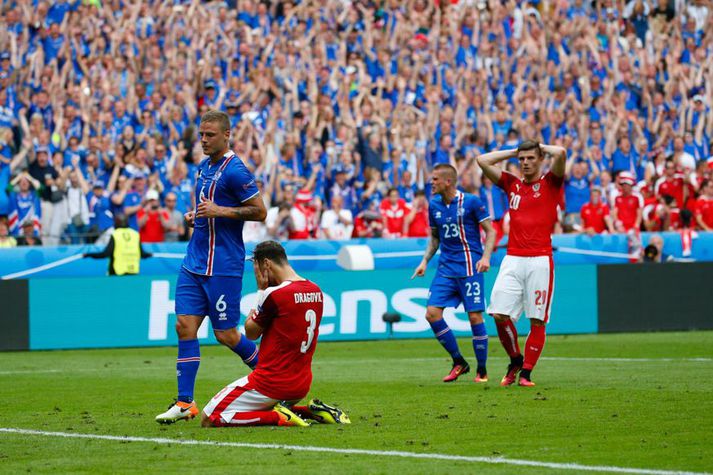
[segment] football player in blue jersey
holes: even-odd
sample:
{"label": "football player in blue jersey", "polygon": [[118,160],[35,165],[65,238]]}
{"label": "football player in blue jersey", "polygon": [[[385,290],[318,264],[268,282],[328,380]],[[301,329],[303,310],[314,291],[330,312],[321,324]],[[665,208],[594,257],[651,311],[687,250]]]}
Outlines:
{"label": "football player in blue jersey", "polygon": [[229,149],[230,121],[226,113],[209,110],[202,116],[199,131],[203,152],[207,157],[198,165],[195,189],[196,207],[185,214],[186,223],[194,228],[177,282],[175,301],[177,320],[176,328],[179,339],[177,365],[178,397],[168,410],[155,418],[160,423],[171,423],[183,419],[192,419],[199,411],[193,399],[195,381],[200,361],[200,351],[197,336],[198,330],[205,317],[209,317],[217,340],[239,355],[248,366],[255,367],[258,360],[258,350],[254,343],[237,331],[240,315],[240,303],[245,255],[242,233],[244,221],[264,221],[266,210],[253,176],[241,160]]}
{"label": "football player in blue jersey", "polygon": [[[444,307],[455,307],[462,303],[469,317],[473,336],[472,342],[477,362],[477,374],[474,381],[478,383],[488,382],[486,365],[488,346],[488,338],[483,320],[485,290],[483,275],[490,267],[490,258],[495,244],[495,233],[490,216],[480,198],[457,190],[457,170],[449,164],[440,164],[434,167],[431,180],[433,197],[429,204],[429,221],[432,233],[424,257],[411,278],[423,276],[431,259],[439,248],[441,252],[436,275],[430,287],[426,317],[437,339],[453,358],[453,365],[450,373],[443,378],[444,383],[454,381],[462,374],[469,372],[470,367],[460,352],[455,337],[443,317]],[[485,246],[481,244],[480,227],[485,231]]]}

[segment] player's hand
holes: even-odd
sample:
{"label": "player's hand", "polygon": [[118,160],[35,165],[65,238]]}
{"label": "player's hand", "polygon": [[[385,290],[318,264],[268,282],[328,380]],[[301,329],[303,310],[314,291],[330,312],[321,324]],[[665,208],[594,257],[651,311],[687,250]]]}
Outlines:
{"label": "player's hand", "polygon": [[480,273],[484,273],[488,271],[490,268],[490,259],[488,258],[482,257],[476,264],[476,272]]}
{"label": "player's hand", "polygon": [[186,222],[189,227],[194,227],[195,218],[195,214],[193,211],[189,211],[184,214],[184,218]]}
{"label": "player's hand", "polygon": [[254,267],[254,273],[258,289],[263,291],[269,287],[269,275],[267,270],[262,270],[255,262]]}
{"label": "player's hand", "polygon": [[219,206],[213,202],[208,200],[199,202],[197,209],[196,218],[214,218],[219,216]]}
{"label": "player's hand", "polygon": [[254,308],[252,309],[251,309],[247,317],[247,319],[254,319],[255,315],[257,314],[257,310]]}
{"label": "player's hand", "polygon": [[414,273],[411,278],[412,280],[416,277],[423,277],[425,274],[427,267],[427,263],[422,261],[416,269]]}

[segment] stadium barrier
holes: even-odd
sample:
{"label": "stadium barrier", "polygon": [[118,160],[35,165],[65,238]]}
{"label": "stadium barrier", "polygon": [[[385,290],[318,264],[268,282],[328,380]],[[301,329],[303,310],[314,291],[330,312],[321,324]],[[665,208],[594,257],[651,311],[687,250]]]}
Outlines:
{"label": "stadium barrier", "polygon": [[[146,276],[17,280],[0,282],[0,294],[8,295],[24,284],[27,289],[26,314],[19,312],[15,316],[29,327],[28,338],[16,340],[11,348],[4,339],[0,349],[17,349],[21,346],[34,350],[176,345],[174,303],[176,275],[162,276]],[[321,272],[304,272],[304,276],[319,283],[325,295],[324,314],[320,330],[320,341],[432,337],[432,333],[424,317],[429,283],[433,276],[432,272],[424,278],[411,280],[411,269],[353,272],[343,271]],[[596,266],[564,266],[557,274],[557,297],[554,302],[550,334],[597,333]],[[446,311],[446,319],[458,336],[471,335],[467,315],[460,309]],[[241,313],[246,316],[257,298],[254,280],[250,275],[244,283]],[[399,313],[403,319],[393,325],[392,336],[382,316],[391,312]],[[207,343],[215,343],[207,318],[198,338]],[[486,276],[486,289],[491,289],[496,272],[489,272]],[[527,333],[528,323],[523,319],[517,327]],[[492,319],[487,321],[490,334],[496,334]]]}
{"label": "stadium barrier", "polygon": [[[419,263],[427,244],[427,239],[364,239],[345,241],[290,241],[283,243],[294,266],[298,271],[336,271],[342,269],[338,264],[339,251],[345,246],[366,245],[371,249],[374,260],[374,268],[378,270],[406,268],[415,268]],[[0,279],[34,277],[78,277],[107,275],[107,261],[78,258],[82,252],[101,250],[92,245],[80,246],[39,247],[0,249]],[[626,235],[599,235],[591,237],[583,235],[557,235],[553,237],[553,245],[559,250],[554,253],[556,265],[625,263],[628,259],[628,243]],[[177,273],[186,249],[186,243],[145,244],[146,249],[161,256],[141,261],[141,275],[163,275]],[[662,233],[664,240],[664,252],[677,258],[688,257],[696,261],[713,261],[713,232],[701,232],[693,242],[691,256],[682,256],[681,239],[677,232]],[[492,265],[498,265],[506,253],[502,247],[493,254]],[[645,245],[648,241],[650,234],[642,232],[642,241]],[[248,253],[252,252],[254,244],[248,242],[246,246]]]}
{"label": "stadium barrier", "polygon": [[637,266],[617,265],[600,266],[598,271],[599,332],[631,332],[673,330],[713,330],[713,299],[710,295],[712,289],[713,263],[668,263],[664,265],[650,264]]}

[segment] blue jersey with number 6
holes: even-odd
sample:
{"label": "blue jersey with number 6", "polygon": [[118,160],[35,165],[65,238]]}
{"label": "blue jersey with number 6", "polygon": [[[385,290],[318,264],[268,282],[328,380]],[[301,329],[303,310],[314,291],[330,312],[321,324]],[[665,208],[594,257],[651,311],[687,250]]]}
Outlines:
{"label": "blue jersey with number 6", "polygon": [[430,201],[429,212],[429,222],[431,227],[438,230],[440,241],[440,254],[437,275],[449,277],[463,277],[475,275],[475,265],[482,256],[483,252],[480,235],[479,223],[490,218],[485,206],[479,198],[470,194],[457,191],[455,198],[446,206],[441,196],[437,195]]}
{"label": "blue jersey with number 6", "polygon": [[[242,277],[244,266],[245,252],[242,234],[243,228],[243,221],[226,218],[195,218],[194,231],[188,245],[183,267],[194,274],[209,276],[229,276]],[[196,205],[202,201],[209,200],[220,206],[237,207],[258,194],[258,189],[253,175],[236,155],[231,151],[213,165],[207,158],[198,165],[195,192]]]}

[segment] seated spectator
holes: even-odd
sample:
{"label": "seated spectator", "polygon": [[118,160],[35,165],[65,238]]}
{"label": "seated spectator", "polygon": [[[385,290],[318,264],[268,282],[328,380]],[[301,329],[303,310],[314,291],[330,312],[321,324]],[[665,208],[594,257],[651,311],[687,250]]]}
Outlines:
{"label": "seated spectator", "polygon": [[635,183],[633,175],[627,172],[621,172],[618,178],[621,191],[615,199],[611,212],[614,225],[617,232],[626,232],[633,230],[637,232],[641,229],[642,217],[643,200],[640,195],[634,194],[633,189]]}
{"label": "seated spectator", "polygon": [[607,232],[614,233],[614,228],[610,214],[609,206],[602,201],[602,193],[600,188],[596,187],[592,187],[590,191],[590,200],[582,206],[580,213],[583,232],[590,236]]}
{"label": "seated spectator", "polygon": [[22,224],[21,229],[21,233],[17,240],[17,246],[42,246],[42,241],[36,234],[34,225],[32,221],[27,221]]}
{"label": "seated spectator", "polygon": [[17,242],[15,238],[9,234],[9,228],[7,224],[4,220],[0,220],[0,248],[11,248],[17,246]]}
{"label": "seated spectator", "polygon": [[384,225],[382,217],[379,212],[377,202],[376,200],[371,200],[366,209],[362,210],[356,217],[354,226],[353,237],[358,238],[378,238],[384,236]]}
{"label": "seated spectator", "polygon": [[390,188],[385,199],[381,201],[380,208],[380,213],[384,222],[384,237],[397,238],[402,236],[404,232],[404,220],[408,212],[408,208],[405,202],[400,196],[397,188]]}
{"label": "seated spectator", "polygon": [[351,238],[354,226],[352,214],[350,210],[343,208],[343,198],[339,195],[335,195],[332,199],[331,204],[331,208],[324,211],[322,215],[320,226],[321,236],[326,239],[333,240],[347,240]]}
{"label": "seated spectator", "polygon": [[696,204],[695,217],[699,229],[706,231],[713,231],[713,180],[706,180],[701,186],[701,195],[698,199]]}

